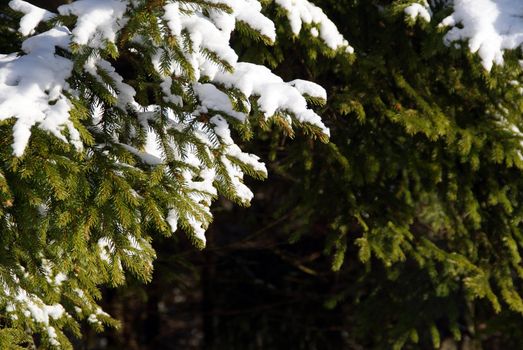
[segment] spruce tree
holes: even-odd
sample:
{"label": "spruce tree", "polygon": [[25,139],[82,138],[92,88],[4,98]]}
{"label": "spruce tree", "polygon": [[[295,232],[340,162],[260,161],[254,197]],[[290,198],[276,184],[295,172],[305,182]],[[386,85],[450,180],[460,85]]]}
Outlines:
{"label": "spruce tree", "polygon": [[[101,285],[117,286],[125,282],[127,272],[144,281],[150,280],[155,253],[151,246],[153,235],[169,235],[181,228],[199,249],[205,246],[205,232],[212,218],[210,207],[216,196],[222,195],[241,205],[248,205],[253,195],[243,182],[244,175],[265,179],[267,172],[265,166],[256,155],[243,152],[234,141],[252,139],[254,127],[265,130],[276,126],[280,132],[292,135],[296,126],[310,137],[326,142],[330,132],[310,106],[324,104],[326,97],[325,90],[314,83],[302,80],[284,81],[264,66],[240,61],[230,44],[231,36],[237,35],[265,45],[274,45],[276,32],[273,22],[261,12],[259,1],[239,0],[224,1],[82,0],[56,7],[55,1],[44,9],[25,1],[13,0],[1,8],[0,75],[0,134],[4,144],[0,151],[1,242],[5,250],[0,259],[0,279],[3,287],[0,300],[3,316],[0,343],[8,347],[70,348],[71,344],[65,333],[79,338],[81,322],[85,322],[97,329],[117,323],[97,304]],[[317,33],[329,50],[347,53],[352,49],[320,10],[304,0],[290,4],[279,0],[273,3],[284,11],[293,6],[300,11],[289,18],[294,33],[299,34],[301,22],[318,27]]]}
{"label": "spruce tree", "polygon": [[[212,218],[210,204],[220,194],[241,205],[248,205],[254,193],[244,184],[244,175],[263,179],[268,171],[255,153],[273,161],[268,166],[277,177],[263,199],[265,216],[256,219],[299,245],[272,251],[290,267],[279,289],[317,292],[313,314],[305,306],[297,316],[292,308],[287,315],[311,325],[323,306],[336,316],[333,328],[340,330],[333,347],[396,348],[439,348],[446,340],[479,347],[494,338],[507,346],[520,347],[520,339],[506,335],[523,313],[521,282],[521,126],[521,6],[517,0],[391,1],[316,1],[334,20],[307,1],[201,0],[188,1],[124,0],[82,0],[58,7],[53,0],[45,11],[21,0],[14,0],[0,10],[0,132],[4,145],[0,151],[0,220],[5,253],[0,258],[2,326],[0,333],[0,347],[71,347],[65,334],[79,336],[82,321],[98,329],[116,322],[97,305],[100,285],[122,285],[128,271],[145,282],[150,279],[155,253],[150,243],[155,235],[169,236],[180,227],[198,248],[205,245],[205,232]],[[251,330],[215,323],[224,336],[217,344],[225,349],[235,345],[254,349],[261,340],[270,346],[309,348],[327,343],[308,327],[300,339],[283,324],[278,333],[260,318],[259,338],[248,343]],[[331,101],[322,108],[323,123],[310,106],[324,104],[327,93],[316,84],[294,78],[303,77],[327,87]],[[316,257],[320,249],[324,257],[296,262],[289,258],[305,251]],[[306,136],[289,145],[297,125]],[[331,143],[310,142],[310,136],[326,141],[330,132]],[[329,257],[332,272],[325,271],[325,257]],[[310,277],[297,280],[296,270]],[[335,28],[335,22],[356,52]]]}
{"label": "spruce tree", "polygon": [[[353,62],[337,57],[330,60],[302,33],[293,40],[280,40],[276,48],[269,48],[264,63],[273,62],[281,76],[300,74],[325,86],[331,97],[322,114],[331,131],[331,143],[322,146],[303,140],[293,145],[284,138],[273,139],[271,173],[277,180],[264,190],[260,205],[272,208],[265,221],[257,217],[256,226],[271,227],[271,235],[284,234],[298,245],[273,250],[286,276],[267,277],[266,284],[281,282],[277,291],[264,290],[266,298],[313,290],[308,300],[314,312],[308,313],[305,301],[290,309],[276,325],[271,322],[276,313],[260,312],[256,320],[265,325],[258,338],[272,344],[291,345],[281,335],[307,330],[310,338],[296,343],[296,347],[307,349],[310,344],[322,344],[327,332],[320,332],[315,319],[335,319],[332,348],[435,348],[457,342],[463,349],[491,348],[496,342],[502,348],[521,348],[520,328],[522,311],[521,256],[521,122],[521,4],[516,1],[345,1],[316,1],[328,14],[354,48],[356,56]],[[231,343],[246,338],[228,328],[224,318],[218,317],[219,328]],[[328,274],[324,259],[305,260],[320,253],[331,258],[331,269],[339,272]],[[225,271],[221,271],[223,280],[236,280]],[[245,224],[240,230],[251,233],[256,229]],[[258,248],[270,256],[272,249]],[[224,294],[220,303],[230,302]],[[318,312],[323,301],[326,310]],[[257,308],[247,302],[246,308]]]}

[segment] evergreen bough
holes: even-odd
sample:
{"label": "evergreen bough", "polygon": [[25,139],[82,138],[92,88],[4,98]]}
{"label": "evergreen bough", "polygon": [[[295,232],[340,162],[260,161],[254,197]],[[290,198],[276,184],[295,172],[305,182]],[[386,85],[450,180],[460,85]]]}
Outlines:
{"label": "evergreen bough", "polygon": [[[521,348],[521,333],[512,333],[521,323],[523,294],[521,261],[522,237],[522,124],[521,1],[340,1],[320,0],[315,3],[325,10],[354,48],[356,55],[352,61],[336,56],[329,58],[302,31],[298,39],[280,40],[274,48],[267,48],[259,63],[271,64],[285,75],[303,74],[326,88],[331,98],[321,114],[331,131],[331,142],[325,145],[311,144],[305,140],[281,149],[284,139],[274,140],[272,171],[279,179],[261,202],[275,210],[269,221],[287,218],[275,231],[288,233],[291,242],[303,240],[310,245],[324,243],[324,254],[331,257],[334,276],[305,277],[301,280],[304,290],[318,288],[316,298],[326,298],[325,307],[341,318],[337,324],[345,346],[368,348],[439,348],[444,341],[460,342],[464,349],[478,348],[495,338],[508,347]],[[320,274],[324,267],[320,260],[304,266]],[[303,314],[302,324],[314,324],[315,315]],[[276,342],[270,329],[263,339]],[[244,54],[251,58],[249,45],[245,45]],[[332,284],[331,290],[325,291],[326,279]],[[281,31],[286,32],[288,24],[281,23]]]}
{"label": "evergreen bough", "polygon": [[[333,97],[325,109],[333,143],[288,149],[295,158],[276,170],[295,180],[300,200],[278,209],[290,211],[292,240],[311,232],[309,224],[327,223],[326,254],[333,253],[332,268],[343,273],[345,256],[357,246],[358,260],[368,267],[344,277],[361,285],[337,283],[326,306],[332,309],[352,297],[348,324],[357,324],[355,339],[371,347],[402,347],[410,342],[439,347],[443,334],[458,340],[478,333],[478,321],[490,321],[489,311],[523,313],[521,247],[522,96],[519,58],[521,5],[514,1],[476,0],[477,12],[472,11],[469,1],[316,1],[327,9],[354,46],[357,55],[320,9],[306,1],[203,0],[193,1],[133,0],[82,0],[46,11],[19,0],[14,0],[0,10],[0,132],[4,145],[0,150],[0,221],[4,251],[0,258],[0,307],[4,312],[0,346],[71,347],[64,331],[79,337],[80,322],[85,321],[98,329],[116,322],[97,305],[100,285],[120,285],[128,270],[146,282],[150,278],[155,254],[150,244],[153,234],[171,235],[180,226],[199,248],[205,245],[205,231],[211,220],[210,204],[220,194],[246,206],[253,194],[243,183],[244,174],[264,179],[267,170],[256,156],[243,152],[234,140],[249,140],[275,124],[287,138],[297,125],[307,134],[326,142],[330,131],[308,105],[325,103],[325,91],[313,83],[297,80],[286,83],[260,64],[275,68],[291,79],[303,73],[327,87]],[[384,332],[374,331],[377,313]],[[498,17],[487,17],[491,9],[499,10]],[[271,134],[272,144],[278,144],[278,134]],[[258,64],[238,62],[237,53],[244,59]],[[332,207],[334,192],[340,205]],[[273,46],[277,35],[286,39]]]}
{"label": "evergreen bough", "polygon": [[[327,142],[329,131],[308,105],[325,103],[325,90],[311,82],[296,80],[287,83],[263,66],[240,62],[230,43],[232,34],[249,38],[265,45],[273,45],[276,35],[273,22],[261,13],[261,3],[250,0],[201,0],[179,1],[149,0],[82,0],[46,10],[21,0],[14,0],[1,8],[0,41],[0,134],[3,145],[0,150],[0,244],[4,250],[0,257],[0,308],[3,314],[0,344],[28,346],[71,348],[66,333],[80,337],[80,322],[85,321],[97,329],[117,323],[97,305],[101,285],[115,286],[124,283],[126,270],[144,281],[150,280],[155,253],[150,244],[153,235],[170,235],[179,228],[186,232],[195,245],[202,248],[205,244],[205,231],[211,220],[210,203],[220,194],[242,205],[249,205],[253,193],[242,183],[244,175],[265,179],[267,171],[257,156],[243,152],[233,140],[250,140],[254,124],[265,130],[275,125],[291,136],[296,125],[312,137]],[[300,15],[291,17],[295,32],[299,32],[298,20],[320,27],[319,34],[329,51],[349,52],[351,48],[322,12],[306,1],[299,1]]]}

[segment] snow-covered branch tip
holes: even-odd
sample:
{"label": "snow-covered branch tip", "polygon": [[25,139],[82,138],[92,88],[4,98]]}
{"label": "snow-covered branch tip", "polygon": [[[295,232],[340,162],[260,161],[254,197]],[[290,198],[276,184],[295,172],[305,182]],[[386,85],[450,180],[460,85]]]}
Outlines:
{"label": "snow-covered branch tip", "polygon": [[440,27],[451,27],[444,40],[449,44],[456,41],[468,41],[468,46],[471,52],[480,54],[482,64],[486,70],[490,71],[494,63],[500,65],[504,62],[503,55],[504,51],[520,48],[523,43],[523,2],[516,0],[454,0],[453,5],[453,13],[442,21]]}
{"label": "snow-covered branch tip", "polygon": [[432,20],[433,13],[432,9],[442,7],[452,8],[452,14],[443,19],[438,26],[442,29],[449,28],[444,37],[444,41],[448,46],[462,42],[468,43],[468,49],[473,53],[478,53],[482,65],[487,71],[491,70],[494,64],[501,66],[504,62],[504,51],[519,49],[523,46],[523,2],[516,0],[452,0],[434,1],[420,0],[405,7],[404,12],[408,19],[414,21],[420,18],[427,22]]}
{"label": "snow-covered branch tip", "polygon": [[[234,138],[253,133],[253,125],[279,125],[291,135],[295,126],[323,140],[328,140],[329,130],[310,105],[327,100],[326,91],[315,83],[298,79],[287,82],[264,66],[240,61],[229,41],[239,21],[266,44],[277,40],[275,23],[262,12],[262,2],[255,0],[178,1],[154,2],[143,0],[80,0],[60,6],[55,13],[33,6],[30,1],[12,0],[9,4],[9,33],[19,32],[20,47],[0,54],[0,121],[10,121],[2,126],[7,139],[12,140],[12,152],[6,152],[22,168],[36,159],[44,170],[38,172],[37,187],[29,185],[23,187],[31,201],[27,209],[4,217],[11,234],[20,237],[25,226],[18,214],[28,215],[39,223],[34,259],[28,264],[19,256],[15,266],[7,267],[5,293],[0,295],[0,307],[7,306],[9,321],[40,335],[47,345],[57,347],[68,344],[62,328],[78,329],[78,322],[85,320],[96,327],[112,321],[95,303],[96,285],[124,283],[126,270],[145,280],[150,279],[154,254],[151,244],[151,231],[168,235],[182,228],[198,247],[205,247],[205,232],[212,219],[211,203],[220,194],[240,204],[248,206],[254,194],[244,183],[244,175],[262,178],[267,177],[267,168],[258,156],[244,152]],[[273,0],[287,15],[293,37],[306,28],[324,44],[326,52],[353,52],[351,48],[322,10],[305,0]],[[41,268],[33,266],[33,260],[61,262]],[[53,233],[67,231],[66,239],[52,240]],[[67,207],[65,198],[83,207]],[[26,274],[22,266],[35,268]],[[22,280],[25,290],[16,287]],[[65,294],[68,303],[60,303]],[[45,149],[45,157],[37,154]]]}
{"label": "snow-covered branch tip", "polygon": [[[103,49],[107,43],[115,43],[117,35],[127,23],[137,1],[129,2],[121,0],[80,0],[58,8],[58,15],[20,0],[13,0],[8,4],[11,8],[24,14],[18,28],[21,34],[29,37],[22,46],[22,55],[15,53],[3,54],[0,59],[0,119],[17,118],[13,147],[15,156],[22,155],[29,139],[31,127],[36,126],[65,140],[64,128],[66,128],[69,140],[79,149],[83,148],[78,133],[68,119],[68,115],[72,107],[68,96],[79,96],[79,92],[69,86],[68,81],[72,74],[73,60],[55,54],[55,47],[66,49],[72,44],[89,47],[96,50]],[[238,68],[237,56],[228,43],[236,21],[241,21],[272,41],[276,39],[274,24],[261,13],[261,6],[258,1],[230,0],[219,3],[230,6],[232,13],[212,9],[206,17],[198,5],[172,2],[164,6],[163,18],[172,36],[182,41],[182,33],[186,33],[190,38],[194,49],[186,57],[196,81],[202,78],[213,80],[222,68],[213,60],[208,60],[209,52],[234,69]],[[296,2],[276,0],[277,4],[287,11],[294,35],[299,33],[303,23],[315,25],[319,36],[330,49],[344,48],[352,53],[352,48],[320,9],[304,0]],[[164,80],[161,86],[166,95],[166,99],[172,101],[180,99],[168,92],[173,76],[184,76],[184,72],[173,64],[167,72],[159,67],[161,55],[166,53],[162,46],[158,46],[156,54],[150,58],[157,66]],[[40,22],[49,20],[57,16],[77,16],[74,28],[56,27],[44,33],[32,35]],[[85,66],[86,72],[93,74],[96,68],[111,72],[114,80],[122,80],[108,62],[92,54]],[[316,124],[322,130],[326,131],[318,116],[306,108],[293,109],[300,121]],[[283,90],[292,94],[281,98],[288,100],[281,107],[277,101],[271,100],[273,106],[267,110],[273,114],[277,109],[292,106],[288,102],[297,98],[299,104],[305,104],[290,85]],[[130,91],[122,103],[139,108],[132,97],[133,89],[119,83],[121,91]],[[266,95],[267,90],[258,90],[260,100],[266,105],[276,94]],[[220,77],[229,81],[230,88],[234,88],[234,77],[220,73]],[[222,110],[230,111],[228,104],[224,102]],[[239,66],[244,73],[246,66]],[[265,73],[265,77],[274,76]],[[140,40],[138,35],[135,40]]]}

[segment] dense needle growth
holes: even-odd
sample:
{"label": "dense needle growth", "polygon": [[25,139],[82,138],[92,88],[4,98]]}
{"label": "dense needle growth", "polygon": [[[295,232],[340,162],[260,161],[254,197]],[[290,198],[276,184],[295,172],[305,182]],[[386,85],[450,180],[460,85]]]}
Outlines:
{"label": "dense needle growth", "polygon": [[[0,195],[0,245],[6,250],[0,255],[1,311],[0,347],[13,345],[70,348],[69,336],[79,336],[82,321],[98,329],[116,322],[97,305],[100,285],[122,285],[128,272],[148,282],[155,253],[150,243],[154,236],[185,232],[196,247],[205,248],[206,231],[212,219],[211,203],[220,195],[246,207],[254,196],[243,177],[267,178],[266,164],[256,155],[259,142],[274,128],[269,145],[299,132],[324,142],[288,145],[290,154],[300,154],[276,171],[296,180],[291,192],[301,198],[270,202],[276,211],[288,210],[296,215],[295,225],[282,226],[296,240],[311,233],[321,222],[326,228],[327,253],[333,255],[333,269],[343,274],[344,258],[360,266],[358,284],[342,285],[328,303],[332,308],[362,287],[366,306],[358,310],[363,325],[371,308],[399,299],[373,282],[377,262],[386,268],[378,280],[397,281],[401,288],[408,289],[402,278],[416,274],[424,293],[404,294],[395,311],[429,300],[446,300],[425,321],[404,317],[380,320],[387,328],[378,335],[366,335],[369,347],[423,342],[426,329],[434,347],[440,347],[440,329],[460,341],[472,303],[486,300],[495,313],[509,309],[523,313],[520,283],[523,275],[519,250],[523,244],[521,192],[523,170],[521,72],[518,56],[523,39],[523,6],[517,0],[437,1],[347,1],[235,0],[154,1],[150,0],[80,0],[43,9],[40,2],[13,0],[0,8]],[[301,77],[321,83],[332,96],[328,103],[326,89]],[[315,112],[314,107],[322,108],[324,120]],[[330,20],[316,4],[333,15]]]}
{"label": "dense needle growth", "polygon": [[[61,330],[65,328],[78,333],[78,320],[84,319],[97,328],[111,320],[95,303],[99,284],[121,285],[125,269],[148,281],[150,277],[154,253],[150,245],[151,233],[169,235],[180,227],[202,248],[205,244],[205,231],[211,220],[210,204],[220,193],[241,205],[248,205],[253,193],[243,184],[244,173],[261,179],[266,176],[265,166],[255,155],[243,153],[232,138],[252,138],[251,124],[259,124],[265,128],[275,124],[291,135],[295,126],[326,142],[329,131],[307,103],[324,104],[327,93],[318,85],[302,80],[284,81],[263,66],[241,62],[229,43],[233,31],[237,25],[241,34],[271,45],[276,38],[274,23],[261,13],[261,5],[256,1],[194,1],[184,2],[122,1],[78,1],[50,12],[23,1],[14,0],[2,10],[3,31],[11,35],[2,45],[3,54],[0,58],[0,114],[2,121],[2,243],[6,250],[2,257],[2,285],[1,304],[6,313],[5,335],[21,336],[19,330],[29,329],[43,335],[43,344],[66,347],[69,343]],[[331,50],[349,51],[350,47],[320,10],[305,1],[293,5],[301,14],[290,18],[296,31],[304,24],[318,27],[319,36]]]}

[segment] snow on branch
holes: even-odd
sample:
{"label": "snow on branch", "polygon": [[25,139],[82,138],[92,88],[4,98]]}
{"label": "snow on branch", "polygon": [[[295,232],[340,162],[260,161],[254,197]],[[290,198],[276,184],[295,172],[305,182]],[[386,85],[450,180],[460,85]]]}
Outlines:
{"label": "snow on branch", "polygon": [[103,47],[105,39],[113,43],[118,33],[126,22],[124,15],[127,9],[128,3],[124,0],[79,0],[70,4],[61,6],[57,9],[61,15],[73,15],[78,19],[76,24],[72,31],[73,36],[72,41],[81,45],[88,45],[91,47]]}
{"label": "snow on branch", "polygon": [[343,48],[350,53],[354,51],[342,34],[340,34],[335,25],[324,13],[320,8],[312,4],[306,0],[273,0],[285,10],[293,32],[297,36],[302,29],[303,24],[308,24],[314,26],[312,31],[313,35],[318,36],[333,50],[337,50]]}
{"label": "snow on branch", "polygon": [[71,104],[64,92],[69,90],[67,80],[72,73],[73,63],[68,59],[55,55],[55,47],[68,48],[70,40],[70,33],[66,27],[56,27],[46,32],[26,39],[22,45],[23,55],[19,56],[15,54],[0,55],[0,121],[13,117],[17,119],[13,133],[14,140],[13,147],[14,156],[22,156],[30,137],[32,127],[36,125],[65,141],[62,131],[65,126],[72,135],[71,141],[80,149],[81,145],[78,135],[69,119]]}
{"label": "snow on branch", "polygon": [[504,62],[503,55],[504,51],[520,48],[523,43],[523,2],[519,0],[453,0],[453,13],[442,21],[440,26],[451,28],[445,36],[445,40],[447,44],[458,41],[468,41],[468,45],[471,52],[479,54],[483,66],[486,70],[490,71],[494,63],[499,65]]}
{"label": "snow on branch", "polygon": [[431,22],[432,12],[429,5],[426,0],[424,0],[420,2],[422,3],[414,3],[410,5],[409,5],[404,9],[404,13],[412,20],[416,20],[418,18],[422,18],[425,22]]}
{"label": "snow on branch", "polygon": [[14,0],[9,3],[9,5],[12,9],[18,12],[25,13],[20,22],[20,26],[19,31],[22,35],[27,36],[34,33],[34,29],[37,27],[40,22],[49,20],[55,16],[54,14],[44,9],[42,9],[27,2],[20,0]]}
{"label": "snow on branch", "polygon": [[[73,242],[83,258],[77,259],[76,252],[67,258],[75,263],[46,264],[36,275],[50,293],[44,294],[39,285],[28,283],[24,290],[16,289],[12,278],[0,299],[0,304],[7,305],[10,319],[30,327],[52,346],[62,346],[66,340],[62,328],[84,318],[96,328],[112,320],[95,303],[92,292],[98,284],[119,284],[125,280],[124,271],[131,271],[146,280],[150,275],[154,253],[143,227],[152,227],[167,235],[182,228],[197,246],[205,247],[205,233],[212,219],[211,203],[220,194],[242,205],[248,205],[254,195],[244,181],[244,175],[260,178],[267,177],[267,169],[258,156],[244,152],[237,144],[237,136],[247,140],[253,132],[252,124],[267,126],[274,123],[291,136],[295,126],[325,141],[330,131],[309,105],[326,101],[326,91],[315,83],[297,79],[287,82],[264,66],[239,61],[230,41],[236,27],[241,25],[240,36],[248,29],[248,36],[270,45],[277,39],[275,25],[262,11],[262,2],[255,0],[194,0],[155,2],[140,0],[80,0],[58,7],[56,14],[36,7],[29,1],[11,0],[8,7],[21,14],[21,22],[12,24],[10,30],[21,33],[19,51],[0,53],[0,120],[13,121],[13,157],[23,157],[29,146],[35,127],[85,152],[79,158],[93,160],[94,169],[82,174],[83,166],[68,158],[70,168],[79,167],[73,176],[92,185],[93,201],[86,204],[86,211],[101,212],[96,220],[77,218],[82,238]],[[314,29],[327,50],[353,51],[347,42],[321,10],[305,0],[274,1],[286,12],[294,35],[298,35],[303,26]],[[66,197],[87,198],[73,188],[56,190],[57,201],[52,191],[37,198],[39,218],[54,223],[58,209],[52,206]],[[57,246],[49,251],[36,250],[39,259],[59,261],[67,240],[51,243],[42,232],[42,247]],[[68,293],[73,308],[60,304],[57,296]],[[7,217],[13,230],[17,229],[16,217]],[[53,160],[44,160],[46,166],[61,166]],[[79,283],[78,271],[90,275]],[[79,260],[85,270],[79,269]],[[53,181],[61,178],[55,174]]]}
{"label": "snow on branch", "polygon": [[[29,38],[24,42],[22,56],[11,52],[0,57],[0,119],[14,118],[19,119],[15,128],[14,155],[21,156],[30,137],[30,127],[37,126],[64,140],[64,127],[68,132],[71,142],[81,149],[77,133],[68,118],[71,107],[68,96],[77,96],[79,92],[71,90],[67,82],[72,73],[73,60],[56,54],[56,46],[67,50],[70,43],[85,45],[93,49],[103,49],[108,42],[114,43],[121,30],[126,24],[136,2],[121,0],[80,0],[57,8],[61,16],[73,16],[77,18],[73,28],[56,27],[48,31]],[[232,11],[213,9],[203,12],[197,3],[171,2],[164,6],[164,18],[172,35],[180,42],[184,40],[183,36],[188,35],[193,49],[184,53],[184,58],[190,65],[190,71],[184,71],[178,62],[172,61],[171,69],[165,72],[165,65],[160,68],[161,54],[168,54],[163,45],[158,45],[151,59],[156,65],[164,80],[161,87],[167,101],[179,101],[180,97],[169,93],[172,83],[172,76],[188,76],[196,81],[203,77],[213,80],[217,74],[220,80],[232,82],[234,76],[241,74],[247,65],[237,64],[237,56],[230,46],[229,41],[236,22],[241,21],[271,41],[276,39],[274,24],[261,13],[261,4],[255,0],[222,0],[209,2],[225,6]],[[319,34],[329,48],[335,49],[342,47],[352,50],[333,24],[320,9],[304,0],[296,2],[277,0],[277,4],[287,11],[293,32],[298,34],[303,23],[310,23],[319,26]],[[317,115],[308,108],[299,91],[289,84],[280,89],[280,96],[269,89],[262,89],[255,92],[263,104],[262,108],[266,115],[273,114],[280,108],[289,109],[300,121],[311,122],[327,132]],[[26,36],[32,34],[39,22],[51,19],[56,15],[20,0],[14,0],[9,3],[11,8],[26,14],[22,17],[20,32]],[[132,90],[106,60],[93,53],[84,65],[85,71],[102,80],[95,70],[104,71],[119,83],[121,89],[116,95]],[[218,61],[233,70],[240,69],[239,73],[232,73],[228,79]],[[126,93],[125,104],[137,106],[130,93]],[[261,76],[272,79],[277,78],[268,71]],[[230,110],[229,103],[225,103],[219,110]],[[121,101],[122,96],[114,96]],[[234,84],[229,84],[231,88],[235,88]]]}

